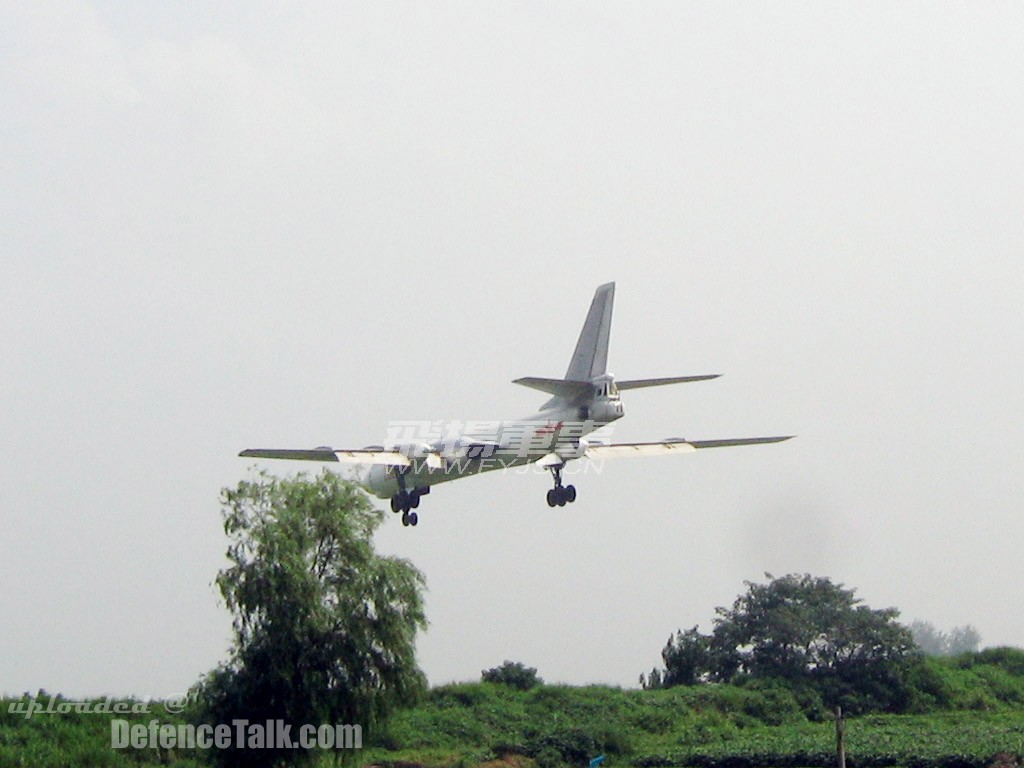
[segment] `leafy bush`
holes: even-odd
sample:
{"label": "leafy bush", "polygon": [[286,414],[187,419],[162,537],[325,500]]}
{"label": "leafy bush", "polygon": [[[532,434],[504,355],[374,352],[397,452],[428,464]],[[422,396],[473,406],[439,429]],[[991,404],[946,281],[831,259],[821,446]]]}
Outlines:
{"label": "leafy bush", "polygon": [[507,685],[520,690],[529,690],[543,684],[543,680],[537,676],[537,668],[527,667],[520,662],[513,662],[506,660],[501,666],[482,671],[482,681]]}
{"label": "leafy bush", "polygon": [[918,712],[961,710],[994,711],[1004,707],[1018,707],[1024,704],[1024,676],[1010,671],[1016,668],[1017,654],[1024,655],[1014,649],[992,649],[1000,652],[991,654],[987,651],[953,658],[927,657],[909,673],[908,682],[912,692],[911,711]]}
{"label": "leafy bush", "polygon": [[599,747],[594,737],[581,729],[573,729],[546,733],[530,740],[526,746],[526,753],[532,757],[542,754],[549,755],[553,752],[558,754],[564,762],[580,765],[585,764],[599,753]]}
{"label": "leafy bush", "polygon": [[538,768],[558,768],[564,764],[562,756],[558,749],[552,746],[545,746],[538,751],[532,756]]}
{"label": "leafy bush", "polygon": [[632,718],[632,722],[634,726],[645,732],[653,734],[664,734],[670,731],[676,718],[670,713],[666,711],[656,710],[644,709]]}
{"label": "leafy bush", "polygon": [[432,703],[441,708],[453,706],[470,707],[477,706],[487,701],[490,697],[490,692],[486,687],[476,684],[450,684],[437,687],[430,690],[428,698]]}
{"label": "leafy bush", "polygon": [[575,765],[586,765],[592,758],[604,753],[616,755],[631,754],[632,746],[630,739],[622,730],[611,727],[600,727],[594,730],[579,728],[563,729],[548,732],[530,739],[525,746],[526,753],[540,762],[541,759],[549,762],[553,753],[559,755],[562,761]]}
{"label": "leafy bush", "polygon": [[962,668],[969,668],[979,665],[987,665],[997,667],[1015,676],[1024,677],[1024,648],[1000,647],[989,648],[973,653],[964,654],[956,658],[956,665]]}
{"label": "leafy bush", "polygon": [[[745,686],[747,696],[741,703],[742,711],[765,725],[771,726],[802,721],[806,718],[802,705],[794,694],[793,688],[784,681],[776,679],[754,679]],[[815,704],[820,706],[820,699],[810,699]]]}

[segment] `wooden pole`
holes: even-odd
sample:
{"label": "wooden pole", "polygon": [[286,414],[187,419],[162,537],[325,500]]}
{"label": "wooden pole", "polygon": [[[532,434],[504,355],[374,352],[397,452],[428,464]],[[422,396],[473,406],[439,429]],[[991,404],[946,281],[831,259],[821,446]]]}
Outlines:
{"label": "wooden pole", "polygon": [[836,726],[836,736],[837,764],[838,768],[846,768],[845,739],[845,724],[842,712],[842,708],[837,706],[835,714]]}

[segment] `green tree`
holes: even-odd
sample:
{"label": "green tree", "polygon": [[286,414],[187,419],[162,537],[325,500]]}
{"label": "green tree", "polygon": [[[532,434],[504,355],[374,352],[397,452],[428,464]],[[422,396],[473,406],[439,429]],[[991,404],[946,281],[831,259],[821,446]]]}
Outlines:
{"label": "green tree", "polygon": [[[254,723],[280,718],[297,730],[302,724],[359,725],[365,740],[395,706],[412,701],[426,683],[415,662],[414,641],[417,630],[426,626],[422,603],[423,575],[406,560],[376,554],[371,537],[384,518],[359,487],[325,470],[320,476],[280,479],[261,472],[256,478],[222,490],[221,499],[229,565],[217,576],[217,585],[233,617],[234,643],[231,658],[199,682],[197,721],[223,724],[242,718]],[[221,750],[214,757],[221,765],[296,765],[310,761],[315,754],[295,749]],[[354,758],[355,750],[344,750],[335,756]]]}
{"label": "green tree", "polygon": [[971,625],[965,625],[953,628],[948,634],[938,629],[930,622],[919,620],[909,623],[908,628],[912,635],[915,643],[924,654],[930,656],[948,656],[974,652],[978,651],[981,637],[977,630]]}
{"label": "green tree", "polygon": [[906,706],[909,694],[906,679],[907,666],[914,658],[915,645],[908,629],[897,623],[898,611],[893,608],[875,610],[863,605],[852,590],[831,582],[828,578],[791,574],[777,579],[766,573],[768,584],[746,582],[748,589],[729,609],[719,608],[711,648],[717,662],[716,675],[721,679],[733,679],[740,675],[781,678],[799,684],[810,681],[820,693],[826,706],[842,705],[849,711],[900,710]]}
{"label": "green tree", "polygon": [[482,681],[487,682],[505,684],[520,690],[528,690],[543,684],[543,680],[538,676],[536,668],[528,667],[520,662],[513,662],[506,660],[501,666],[481,671]]}
{"label": "green tree", "polygon": [[662,656],[666,671],[661,680],[661,686],[666,688],[676,685],[694,685],[706,679],[711,672],[712,664],[710,651],[711,647],[711,638],[701,634],[696,626],[684,632],[679,630],[669,640],[662,652]]}
{"label": "green tree", "polygon": [[[656,690],[664,687],[662,679],[662,671],[655,666],[646,677],[642,672],[639,676],[639,685],[646,690]],[[670,636],[669,643],[673,642]]]}
{"label": "green tree", "polygon": [[939,656],[948,655],[948,639],[944,632],[938,629],[930,622],[919,620],[915,620],[907,626],[915,643],[924,654],[930,656]]}
{"label": "green tree", "polygon": [[979,648],[981,640],[980,633],[971,625],[965,625],[953,628],[948,635],[948,651],[950,655],[959,655],[965,653],[977,652]]}
{"label": "green tree", "polygon": [[816,697],[827,706],[843,705],[851,713],[874,710],[899,711],[909,704],[908,669],[918,658],[909,630],[895,622],[899,612],[894,609],[873,610],[862,604],[852,590],[832,583],[829,579],[796,574],[775,578],[767,574],[768,584],[746,582],[747,592],[737,598],[731,609],[718,608],[713,633],[709,636],[700,635],[696,627],[686,632],[678,632],[661,653],[666,665],[661,685],[692,684],[700,681],[737,682],[749,678],[784,680],[794,691],[814,690]]}

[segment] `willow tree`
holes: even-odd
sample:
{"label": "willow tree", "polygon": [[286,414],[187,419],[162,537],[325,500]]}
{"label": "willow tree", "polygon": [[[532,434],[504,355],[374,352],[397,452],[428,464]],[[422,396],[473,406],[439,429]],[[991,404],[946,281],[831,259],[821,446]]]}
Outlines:
{"label": "willow tree", "polygon": [[[423,576],[408,560],[376,554],[371,537],[384,518],[358,486],[326,471],[316,477],[298,476],[282,479],[262,473],[220,493],[229,564],[215,580],[233,618],[233,647],[230,659],[204,678],[198,687],[197,719],[208,723],[229,723],[240,718],[256,723],[277,719],[293,725],[359,725],[364,740],[394,707],[411,701],[424,687],[424,678],[415,661],[415,634],[426,625],[422,603]],[[315,756],[311,750],[277,748],[252,750],[233,745],[215,756],[222,765],[301,764]],[[352,749],[338,754],[342,759],[354,757]]]}

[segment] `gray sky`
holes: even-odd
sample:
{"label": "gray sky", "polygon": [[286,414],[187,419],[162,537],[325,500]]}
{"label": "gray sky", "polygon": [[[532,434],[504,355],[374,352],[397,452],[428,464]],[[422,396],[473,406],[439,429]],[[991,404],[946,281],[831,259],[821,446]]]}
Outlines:
{"label": "gray sky", "polygon": [[167,696],[184,690],[226,655],[230,622],[211,582],[224,561],[217,492],[248,475],[242,447],[360,446],[382,440],[388,419],[497,418],[525,415],[545,396],[509,384],[518,375],[561,376],[596,285],[618,281],[609,368],[620,377],[725,373],[717,382],[627,393],[617,439],[799,434],[787,444],[613,463],[576,480],[577,504],[552,511],[543,500],[549,477],[493,474],[439,487],[424,502],[416,530],[389,516],[377,539],[381,550],[407,556],[427,574],[429,631],[419,639],[419,658],[432,683],[470,679],[506,658],[529,663],[548,681],[635,683],[676,627],[703,626],[761,573],[813,572],[850,585],[873,607],[893,606],[944,629],[971,622],[987,644],[1024,644],[1018,567],[1024,544],[1022,516],[1024,223],[1024,7],[1017,3],[595,3],[521,4],[164,3],[4,2],[0,14],[0,434],[5,447],[0,469],[0,690]]}

